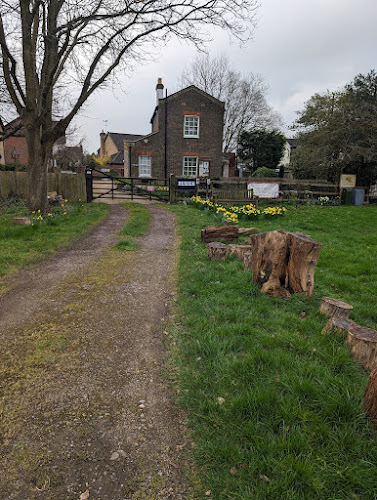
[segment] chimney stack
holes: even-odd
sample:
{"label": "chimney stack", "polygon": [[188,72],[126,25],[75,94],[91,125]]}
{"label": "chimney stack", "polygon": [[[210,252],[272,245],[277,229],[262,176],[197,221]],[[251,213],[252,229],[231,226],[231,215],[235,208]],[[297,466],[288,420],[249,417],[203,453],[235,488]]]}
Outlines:
{"label": "chimney stack", "polygon": [[158,106],[158,101],[161,99],[163,99],[163,92],[164,86],[162,83],[162,78],[158,78],[158,80],[156,88],[156,94],[157,104]]}

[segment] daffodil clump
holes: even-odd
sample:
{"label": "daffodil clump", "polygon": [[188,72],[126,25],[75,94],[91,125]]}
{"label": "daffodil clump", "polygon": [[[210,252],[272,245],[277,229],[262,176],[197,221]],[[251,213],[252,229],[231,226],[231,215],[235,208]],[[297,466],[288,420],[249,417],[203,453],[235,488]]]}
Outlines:
{"label": "daffodil clump", "polygon": [[228,208],[225,207],[220,204],[211,202],[209,199],[203,199],[199,196],[193,196],[190,200],[193,205],[201,209],[207,209],[224,218],[224,220],[234,223],[238,223],[239,219],[254,219],[262,215],[269,217],[283,216],[287,209],[283,207],[268,207],[262,210],[259,209],[252,204],[249,204],[241,206],[232,206]]}
{"label": "daffodil clump", "polygon": [[31,221],[33,226],[39,225],[45,223],[50,223],[54,224],[54,220],[58,217],[70,215],[73,215],[81,211],[83,206],[83,205],[80,199],[78,204],[68,204],[67,206],[68,200],[66,199],[62,201],[56,206],[46,213],[41,212],[41,210],[33,211]]}

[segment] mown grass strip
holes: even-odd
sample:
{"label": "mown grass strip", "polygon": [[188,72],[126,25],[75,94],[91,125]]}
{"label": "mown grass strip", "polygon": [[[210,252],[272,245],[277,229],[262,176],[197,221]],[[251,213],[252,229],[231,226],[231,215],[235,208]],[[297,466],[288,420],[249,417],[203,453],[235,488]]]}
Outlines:
{"label": "mown grass strip", "polygon": [[122,230],[117,234],[122,238],[115,245],[115,249],[126,251],[132,251],[138,248],[138,243],[136,239],[145,235],[149,227],[151,219],[151,213],[148,208],[140,204],[129,202],[121,204],[128,210],[128,216],[125,224]]}
{"label": "mown grass strip", "polygon": [[[320,335],[326,319],[319,314],[318,309],[322,295],[329,295],[346,301],[355,307],[352,318],[364,326],[377,328],[376,292],[377,228],[377,207],[306,207],[289,210],[283,218],[253,221],[248,225],[256,225],[263,230],[284,229],[304,232],[323,243],[316,274],[315,292],[312,298],[294,294],[289,300],[266,297],[252,283],[251,274],[243,271],[242,263],[232,258],[223,262],[207,261],[205,245],[200,241],[200,229],[213,224],[213,216],[189,207],[172,208],[177,216],[181,247],[176,322],[171,328],[177,347],[176,361],[180,402],[187,411],[195,443],[194,454],[201,476],[201,487],[197,491],[197,498],[205,498],[205,492],[211,491],[210,498],[217,499],[231,498],[261,500],[278,498],[284,500],[323,499],[377,499],[377,483],[375,468],[377,461],[376,436],[364,414],[361,401],[369,375],[351,359],[343,338],[336,338]],[[308,315],[300,319],[301,311]]]}
{"label": "mown grass strip", "polygon": [[[77,203],[66,203],[62,206],[55,207],[51,209],[50,215],[40,215],[30,212],[26,206],[19,204],[0,206],[0,277],[4,277],[24,266],[38,262],[49,256],[58,248],[81,236],[102,220],[108,214],[109,206],[102,204],[88,204],[80,202]],[[32,225],[18,226],[13,224],[13,218],[22,216],[32,217]]]}

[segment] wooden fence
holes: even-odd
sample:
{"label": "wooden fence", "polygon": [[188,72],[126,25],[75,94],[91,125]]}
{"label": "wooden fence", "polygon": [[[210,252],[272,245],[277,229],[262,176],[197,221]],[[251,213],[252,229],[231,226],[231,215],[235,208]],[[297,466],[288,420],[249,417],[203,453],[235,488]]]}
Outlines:
{"label": "wooden fence", "polygon": [[[48,192],[56,192],[64,198],[71,201],[86,200],[86,193],[85,176],[82,174],[52,173],[48,173]],[[27,172],[0,171],[0,198],[5,199],[11,197],[17,197],[27,199],[28,195],[28,187]]]}

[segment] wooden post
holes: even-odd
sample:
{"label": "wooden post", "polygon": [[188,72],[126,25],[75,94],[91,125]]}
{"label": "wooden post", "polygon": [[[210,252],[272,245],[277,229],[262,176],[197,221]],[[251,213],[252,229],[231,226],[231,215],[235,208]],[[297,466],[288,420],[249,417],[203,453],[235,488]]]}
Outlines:
{"label": "wooden post", "polygon": [[356,325],[352,327],[348,330],[347,343],[351,350],[351,354],[354,359],[362,364],[366,370],[371,371],[377,367],[377,332],[374,330]]}
{"label": "wooden post", "polygon": [[134,186],[133,183],[133,179],[131,176],[131,200],[133,200],[133,190]]}
{"label": "wooden post", "polygon": [[333,334],[338,335],[342,333],[347,333],[349,329],[354,326],[357,326],[355,322],[348,318],[341,318],[332,316],[334,317],[330,317],[326,324],[321,333],[327,335]]}
{"label": "wooden post", "polygon": [[176,203],[176,178],[174,174],[170,174],[169,183],[169,203],[174,204],[172,203]]}
{"label": "wooden post", "polygon": [[218,242],[207,243],[207,255],[210,260],[223,260],[226,258],[227,254],[227,247],[225,244]]}
{"label": "wooden post", "polygon": [[86,191],[87,203],[91,203],[93,200],[93,177],[92,170],[88,169],[85,171],[86,187]]}
{"label": "wooden post", "polygon": [[353,309],[353,307],[339,300],[324,296],[322,299],[319,310],[321,313],[329,317],[333,316],[339,318],[349,318],[350,314]]}
{"label": "wooden post", "polygon": [[364,397],[364,406],[367,416],[377,425],[377,366],[370,374]]}

